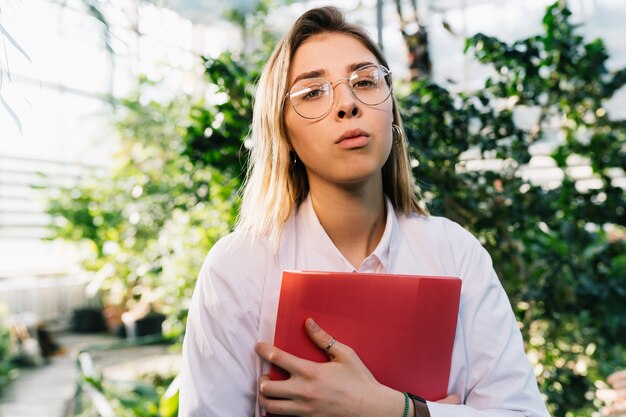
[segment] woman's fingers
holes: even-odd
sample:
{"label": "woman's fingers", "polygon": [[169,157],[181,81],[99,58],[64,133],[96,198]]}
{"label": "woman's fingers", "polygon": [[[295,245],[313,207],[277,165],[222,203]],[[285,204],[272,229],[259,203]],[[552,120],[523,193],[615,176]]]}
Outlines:
{"label": "woman's fingers", "polygon": [[284,351],[276,347],[259,341],[255,347],[256,353],[263,359],[283,369],[292,375],[297,374],[301,374],[304,367],[309,365],[311,361],[299,358]]}
{"label": "woman's fingers", "polygon": [[267,397],[271,399],[282,399],[291,398],[293,395],[293,384],[290,382],[280,380],[276,381],[271,380],[268,374],[261,376],[258,381],[258,389],[262,396]]}
{"label": "woman's fingers", "polygon": [[308,318],[305,323],[305,327],[310,339],[314,342],[316,346],[327,353],[331,359],[333,359],[340,355],[345,351],[347,347],[336,340],[316,323],[312,318]]}
{"label": "woman's fingers", "polygon": [[461,403],[460,399],[457,395],[453,394],[451,394],[445,398],[435,402],[443,404],[449,404],[460,405]]}
{"label": "woman's fingers", "polygon": [[261,394],[259,397],[259,404],[265,411],[274,415],[293,415],[297,413],[296,410],[295,403],[292,401],[267,397]]}
{"label": "woman's fingers", "polygon": [[306,330],[310,338],[319,348],[324,350],[330,355],[332,354],[330,350],[335,343],[336,342],[332,336],[322,329],[319,326],[312,318],[308,318],[305,323]]}
{"label": "woman's fingers", "polygon": [[258,381],[259,393],[258,401],[260,406],[266,411],[275,415],[299,415],[303,406],[296,401],[298,396],[293,392],[294,385],[292,381],[271,381],[268,373],[260,377]]}
{"label": "woman's fingers", "polygon": [[366,376],[369,381],[376,382],[374,377],[360,359],[355,351],[349,346],[344,344],[337,340],[318,325],[312,318],[308,318],[305,323],[305,328],[310,338],[315,344],[319,348],[327,353],[332,362],[341,363],[349,366],[354,371],[363,376]]}
{"label": "woman's fingers", "polygon": [[269,374],[265,374],[258,378],[258,388],[260,393],[266,396],[272,396],[268,391],[272,390],[271,389],[271,382],[272,382],[269,376]]}

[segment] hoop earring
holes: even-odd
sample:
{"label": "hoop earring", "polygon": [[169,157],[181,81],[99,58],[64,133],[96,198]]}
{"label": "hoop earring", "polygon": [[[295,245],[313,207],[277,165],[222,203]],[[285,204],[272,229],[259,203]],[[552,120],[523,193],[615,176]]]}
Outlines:
{"label": "hoop earring", "polygon": [[294,168],[297,166],[299,159],[295,151],[291,150],[293,151],[290,151],[291,162],[291,166]]}
{"label": "hoop earring", "polygon": [[392,124],[392,134],[393,140],[392,145],[395,146],[402,144],[404,136],[402,129],[396,124]]}

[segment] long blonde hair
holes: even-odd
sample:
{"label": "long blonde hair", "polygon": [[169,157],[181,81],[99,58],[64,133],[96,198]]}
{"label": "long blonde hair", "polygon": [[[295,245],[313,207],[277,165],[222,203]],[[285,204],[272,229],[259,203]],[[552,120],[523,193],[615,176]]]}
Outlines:
{"label": "long blonde hair", "polygon": [[[377,58],[380,64],[389,67],[381,51],[363,28],[346,22],[343,13],[337,8],[329,6],[309,10],[299,17],[290,30],[280,41],[274,50],[261,75],[256,92],[251,135],[252,147],[246,180],[243,192],[242,204],[237,223],[236,229],[254,237],[265,237],[274,243],[278,242],[284,225],[292,211],[302,203],[308,194],[309,188],[306,172],[301,163],[292,164],[291,150],[284,126],[284,98],[287,94],[290,63],[298,47],[307,39],[314,35],[326,32],[346,33],[361,41]],[[393,108],[393,123],[399,126],[402,134],[399,142],[394,144],[389,157],[382,169],[383,188],[397,212],[405,214],[414,213],[425,215],[426,211],[419,205],[419,196],[409,164],[401,119],[396,100],[392,94]]]}

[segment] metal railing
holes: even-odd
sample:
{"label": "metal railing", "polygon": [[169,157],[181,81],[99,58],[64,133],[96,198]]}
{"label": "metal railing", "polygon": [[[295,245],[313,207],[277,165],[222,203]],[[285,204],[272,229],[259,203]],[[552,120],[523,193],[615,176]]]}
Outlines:
{"label": "metal railing", "polygon": [[93,353],[119,349],[157,344],[168,344],[171,342],[161,334],[157,335],[149,335],[140,337],[133,339],[125,339],[118,342],[90,346],[80,350],[77,359],[77,364],[78,374],[75,392],[71,407],[69,407],[65,417],[70,417],[83,411],[86,405],[83,400],[85,395],[97,415],[104,417],[117,417],[115,409],[103,391],[96,386],[98,381],[102,378],[101,372],[96,365],[93,357]]}

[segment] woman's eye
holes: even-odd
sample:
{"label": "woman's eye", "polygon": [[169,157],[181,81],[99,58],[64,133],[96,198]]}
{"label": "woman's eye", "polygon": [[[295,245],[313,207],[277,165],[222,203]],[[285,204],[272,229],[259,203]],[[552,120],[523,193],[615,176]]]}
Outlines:
{"label": "woman's eye", "polygon": [[374,79],[359,79],[361,80],[356,80],[356,82],[352,84],[354,88],[364,89],[371,88],[375,88],[379,85],[378,84]]}
{"label": "woman's eye", "polygon": [[312,100],[320,97],[323,93],[323,92],[322,88],[310,88],[308,93],[303,96],[304,101],[305,100]]}

